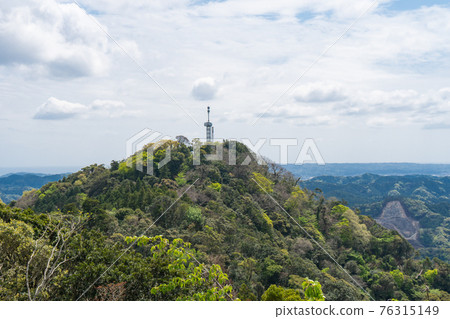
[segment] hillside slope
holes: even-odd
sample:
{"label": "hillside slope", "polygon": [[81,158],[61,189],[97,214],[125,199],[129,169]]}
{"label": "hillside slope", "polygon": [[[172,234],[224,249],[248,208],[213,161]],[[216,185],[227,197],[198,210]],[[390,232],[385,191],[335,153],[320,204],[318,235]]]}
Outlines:
{"label": "hillside slope", "polygon": [[[413,247],[396,232],[382,227],[370,217],[359,215],[338,201],[327,200],[321,195],[299,188],[293,176],[276,165],[260,166],[253,161],[248,165],[228,165],[227,161],[208,161],[205,156],[215,151],[213,146],[202,146],[201,165],[193,165],[192,147],[170,141],[160,147],[154,157],[154,177],[135,170],[137,155],[124,162],[112,162],[110,169],[96,165],[89,166],[57,182],[49,183],[37,191],[29,193],[17,202],[18,207],[29,206],[28,210],[13,209],[2,215],[27,221],[59,211],[67,215],[88,214],[89,218],[84,226],[84,231],[73,245],[83,251],[67,264],[67,274],[49,294],[54,298],[74,300],[100,269],[107,269],[108,261],[112,253],[103,253],[104,249],[121,249],[121,238],[145,235],[150,237],[160,235],[171,240],[181,239],[192,244],[199,262],[206,265],[218,265],[226,274],[232,289],[231,294],[243,300],[299,300],[306,297],[303,284],[307,278],[320,282],[327,300],[366,300],[372,297],[377,300],[397,299],[402,300],[449,300],[449,265],[439,260],[415,260]],[[95,285],[104,286],[124,282],[124,299],[135,300],[173,299],[175,295],[160,295],[175,284],[171,283],[162,290],[154,288],[156,274],[145,266],[137,273],[135,267],[127,266],[127,258],[143,258],[149,254],[142,246],[136,246],[102,278]],[[243,163],[246,156],[252,156],[243,144],[237,144],[237,163]],[[171,149],[172,160],[161,168],[157,166],[165,158],[167,148]],[[92,299],[99,298],[97,289],[91,289],[84,296]],[[229,156],[229,142],[224,142],[224,159]],[[140,152],[144,159],[150,154]]]}
{"label": "hillside slope", "polygon": [[[402,176],[382,176],[370,174],[365,174],[360,176],[350,177],[320,176],[301,183],[307,189],[320,189],[326,197],[332,197],[345,200],[349,205],[360,210],[362,214],[375,218],[387,227],[398,230],[406,238],[417,247],[421,247],[420,251],[424,256],[437,257],[450,262],[450,177],[442,177],[418,175]],[[398,216],[404,215],[404,218],[399,218],[390,222],[381,216],[392,206]],[[401,231],[396,225],[403,225],[405,232]],[[409,232],[414,229],[413,233]]]}

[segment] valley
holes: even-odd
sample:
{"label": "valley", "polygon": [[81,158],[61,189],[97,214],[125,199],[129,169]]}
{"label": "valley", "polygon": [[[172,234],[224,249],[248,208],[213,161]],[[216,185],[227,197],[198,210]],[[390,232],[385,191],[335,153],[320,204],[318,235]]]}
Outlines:
{"label": "valley", "polygon": [[328,198],[335,198],[343,201],[363,214],[372,217],[385,227],[396,230],[415,247],[421,252],[422,256],[435,257],[448,261],[450,260],[450,177],[446,176],[413,175],[397,176],[384,176],[372,174],[365,174],[358,176],[318,176],[300,183],[310,190],[320,190]]}

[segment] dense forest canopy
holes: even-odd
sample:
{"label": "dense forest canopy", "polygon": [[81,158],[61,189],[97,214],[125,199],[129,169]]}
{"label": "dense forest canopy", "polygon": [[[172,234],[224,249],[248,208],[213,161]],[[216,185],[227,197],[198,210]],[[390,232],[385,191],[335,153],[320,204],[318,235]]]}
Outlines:
{"label": "dense forest canopy", "polygon": [[[8,206],[0,203],[0,298],[6,300],[290,300],[450,300],[449,264],[437,259],[418,259],[414,248],[396,232],[383,227],[370,217],[361,215],[336,200],[328,200],[321,194],[300,188],[292,175],[277,165],[259,166],[244,144],[237,143],[237,165],[228,165],[230,142],[223,142],[224,160],[209,161],[206,156],[215,152],[215,145],[201,146],[201,165],[193,165],[192,146],[167,140],[156,150],[152,158],[154,175],[149,175],[135,169],[137,158],[151,156],[143,150],[123,162],[112,161],[110,169],[100,165],[91,165],[59,181],[47,184],[40,189],[25,193],[22,198]],[[165,157],[169,147],[172,160],[162,167],[158,165]],[[249,155],[252,160],[247,165],[245,160]]]}
{"label": "dense forest canopy", "polygon": [[422,256],[437,257],[446,261],[450,262],[450,176],[441,177],[422,175],[396,176],[383,176],[371,174],[366,174],[359,176],[346,177],[324,176],[318,177],[302,182],[302,186],[312,189],[320,189],[326,197],[334,197],[348,202],[349,206],[357,209],[363,214],[381,220],[382,214],[388,203],[399,202],[409,219],[417,222],[418,234],[411,242],[415,244]]}

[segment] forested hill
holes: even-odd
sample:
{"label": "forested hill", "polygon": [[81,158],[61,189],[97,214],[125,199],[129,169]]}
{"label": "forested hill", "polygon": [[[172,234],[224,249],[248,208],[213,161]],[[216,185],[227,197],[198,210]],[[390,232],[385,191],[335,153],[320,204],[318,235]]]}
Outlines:
{"label": "forested hill", "polygon": [[364,175],[351,177],[321,176],[302,182],[303,186],[310,189],[320,189],[326,197],[332,197],[345,200],[352,207],[359,209],[361,213],[375,218],[389,227],[397,229],[401,232],[405,229],[404,236],[418,247],[423,255],[432,257],[436,256],[450,262],[450,177],[441,177],[421,175],[395,176],[382,176],[371,174]]}
{"label": "forested hill", "polygon": [[314,163],[306,163],[302,165],[288,164],[282,166],[284,167],[295,175],[305,180],[315,177],[322,176],[359,176],[365,174],[373,174],[385,176],[425,175],[442,176],[450,176],[450,164],[429,164],[407,163],[328,163],[325,165],[318,165]]}
{"label": "forested hill", "polygon": [[[321,194],[299,188],[293,175],[275,165],[258,166],[253,159],[249,165],[229,165],[226,161],[208,161],[205,156],[215,151],[213,146],[201,146],[201,165],[193,165],[192,147],[167,140],[154,154],[154,175],[147,175],[135,169],[137,157],[151,156],[143,150],[125,162],[112,161],[110,169],[97,165],[92,165],[57,182],[50,183],[18,200],[14,207],[3,206],[0,210],[0,254],[8,254],[8,258],[0,257],[2,272],[0,297],[4,299],[75,300],[224,300],[324,300],[367,300],[371,298],[378,300],[450,300],[449,264],[436,259],[415,259],[415,249],[396,232],[382,227],[372,218],[358,214],[338,201],[325,199]],[[244,145],[237,143],[237,163],[243,163],[247,156],[252,156]],[[161,168],[157,167],[165,157],[167,148],[171,148],[171,161]],[[229,158],[229,142],[224,142],[224,160]],[[51,272],[44,270],[50,264]],[[31,289],[27,290],[27,277]]]}
{"label": "forested hill", "polygon": [[3,202],[8,203],[21,197],[24,191],[30,190],[34,188],[39,188],[46,184],[50,182],[59,180],[69,174],[46,174],[24,173],[15,173],[11,174],[0,176],[0,198]]}
{"label": "forested hill", "polygon": [[450,203],[450,176],[441,177],[425,175],[411,175],[401,176],[397,175],[389,176],[384,176],[373,174],[365,174],[357,176],[322,176],[316,177],[310,180],[302,181],[302,185],[311,189],[319,188],[328,196],[333,196],[337,198],[344,198],[351,205],[357,205],[370,203],[382,200],[388,196],[401,196],[423,201],[427,203]]}

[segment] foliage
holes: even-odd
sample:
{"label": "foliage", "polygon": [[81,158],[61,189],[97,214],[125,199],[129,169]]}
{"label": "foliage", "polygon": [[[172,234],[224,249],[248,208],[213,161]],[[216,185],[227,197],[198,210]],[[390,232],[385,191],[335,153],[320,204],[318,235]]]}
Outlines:
{"label": "foliage", "polygon": [[302,284],[303,293],[306,298],[302,298],[299,291],[294,289],[289,289],[277,286],[278,285],[273,284],[265,291],[260,300],[267,301],[324,301],[325,297],[323,294],[320,283],[316,281],[310,280],[307,277]]}
{"label": "foliage", "polygon": [[[406,236],[415,247],[419,248],[422,256],[436,257],[450,262],[450,256],[448,252],[450,248],[450,196],[450,176],[441,177],[422,175],[398,176],[383,176],[371,174],[366,174],[359,176],[349,176],[345,177],[331,176],[320,176],[302,182],[301,184],[310,189],[320,189],[325,196],[343,199],[352,207],[359,210],[363,214],[376,218],[380,217],[387,203],[398,200],[404,208],[408,217],[419,225],[418,239],[410,233]],[[406,222],[398,222],[405,224]]]}
{"label": "foliage", "polygon": [[185,178],[185,173],[181,172],[180,172],[175,179],[176,183],[177,181],[178,186],[182,186],[186,185],[187,182]]}
{"label": "foliage", "polygon": [[299,292],[293,289],[287,289],[273,284],[265,291],[261,298],[262,301],[298,301],[302,300],[301,296],[300,296]]}
{"label": "foliage", "polygon": [[316,281],[310,280],[307,277],[306,279],[302,284],[303,289],[305,293],[306,300],[311,301],[321,301],[325,300],[325,296],[323,294],[320,283]]}
{"label": "foliage", "polygon": [[211,265],[207,271],[203,264],[194,265],[195,251],[189,252],[190,244],[184,242],[180,239],[174,239],[171,244],[167,239],[157,236],[152,238],[145,237],[133,238],[127,237],[126,239],[128,244],[135,241],[138,246],[145,246],[151,243],[150,249],[153,259],[162,260],[168,272],[168,276],[164,278],[168,282],[156,286],[151,289],[151,294],[157,296],[159,300],[194,300],[213,301],[231,299],[232,286],[224,284],[228,281],[228,276],[223,273],[219,265]]}
{"label": "foliage", "polygon": [[261,189],[260,191],[271,193],[273,192],[273,188],[272,187],[274,183],[272,181],[265,177],[261,174],[257,172],[253,172],[253,177],[255,181],[257,184]]}
{"label": "foliage", "polygon": [[48,175],[28,173],[20,173],[16,174],[9,174],[4,176],[0,176],[0,201],[2,200],[6,203],[10,203],[10,202],[18,199],[26,193],[34,189],[39,188],[48,183],[59,180],[65,177],[67,174],[56,174]]}
{"label": "foliage", "polygon": [[[32,253],[34,244],[33,237],[34,233],[32,227],[21,221],[14,220],[8,223],[0,219],[0,270],[1,268],[0,278],[2,283],[0,286],[0,298],[3,300],[28,300],[26,289],[25,271],[28,260]],[[45,258],[45,255],[39,256],[42,262]]]}
{"label": "foliage", "polygon": [[219,192],[220,192],[222,185],[219,183],[212,183],[209,187]]}
{"label": "foliage", "polygon": [[8,222],[0,221],[0,254],[2,278],[5,283],[0,289],[0,298],[8,300],[44,300],[49,298],[52,285],[56,284],[64,274],[61,267],[71,258],[72,253],[68,248],[69,241],[76,231],[81,219],[70,216],[54,215],[47,221],[45,229],[40,232],[35,232],[32,227],[23,221],[12,219]]}
{"label": "foliage", "polygon": [[268,226],[273,227],[273,223],[272,221],[266,213],[262,213],[262,215]]}
{"label": "foliage", "polygon": [[[125,161],[112,163],[109,169],[101,165],[88,166],[58,182],[45,185],[30,196],[18,200],[15,207],[0,205],[3,253],[13,252],[2,258],[1,298],[9,300],[29,299],[26,283],[26,267],[37,241],[39,248],[29,267],[30,289],[33,294],[44,278],[40,260],[48,260],[53,249],[62,247],[55,232],[46,230],[50,222],[56,231],[56,216],[86,216],[85,220],[66,241],[63,251],[66,260],[45,283],[36,300],[228,300],[237,298],[244,300],[323,300],[322,288],[328,300],[369,300],[367,296],[340,267],[344,267],[376,300],[398,299],[403,300],[449,299],[449,264],[441,260],[416,258],[414,248],[396,232],[380,226],[374,219],[360,214],[336,199],[327,199],[320,193],[298,187],[292,175],[274,165],[260,166],[253,161],[244,165],[227,165],[226,161],[202,161],[202,165],[193,165],[192,147],[174,142],[161,145],[163,150],[170,148],[174,162],[158,168],[165,152],[154,151],[154,176],[134,169],[136,154]],[[251,154],[245,146],[237,143],[237,163],[243,163]],[[214,147],[201,146],[202,158],[214,152]],[[230,142],[224,142],[224,159],[228,156]],[[428,214],[421,205],[416,214]],[[15,242],[20,249],[7,246]],[[436,275],[427,275],[436,268]],[[332,258],[317,245],[331,254]]]}
{"label": "foliage", "polygon": [[425,271],[424,277],[429,284],[432,285],[435,280],[437,276],[439,270],[435,269]]}
{"label": "foliage", "polygon": [[400,270],[396,269],[390,272],[390,273],[398,287],[402,287],[402,286],[404,282],[404,275]]}
{"label": "foliage", "polygon": [[97,297],[99,301],[122,301],[125,295],[126,290],[125,288],[126,282],[117,283],[117,284],[113,283],[102,286],[96,287],[98,297]]}
{"label": "foliage", "polygon": [[197,207],[194,207],[190,206],[186,214],[186,217],[188,221],[193,222],[197,224],[201,224],[203,220],[201,208]]}

